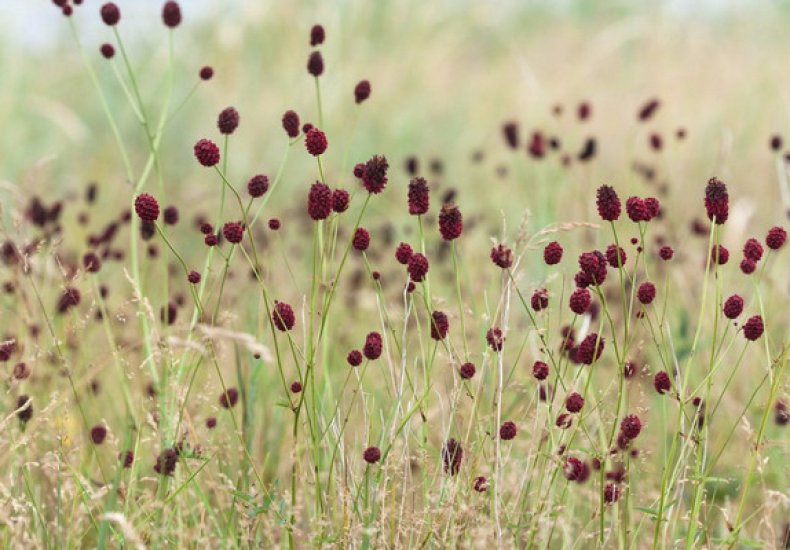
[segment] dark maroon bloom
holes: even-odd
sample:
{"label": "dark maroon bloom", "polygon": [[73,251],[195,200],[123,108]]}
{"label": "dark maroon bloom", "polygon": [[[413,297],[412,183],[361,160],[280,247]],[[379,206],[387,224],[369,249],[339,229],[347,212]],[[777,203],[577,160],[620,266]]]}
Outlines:
{"label": "dark maroon bloom", "polygon": [[573,392],[566,397],[565,406],[567,411],[571,413],[578,413],[583,408],[584,402],[584,398],[577,392]]}
{"label": "dark maroon bloom", "polygon": [[711,249],[711,261],[715,264],[724,265],[728,262],[729,258],[729,250],[722,245],[714,245]]}
{"label": "dark maroon bloom", "polygon": [[292,393],[297,394],[301,392],[303,387],[302,386],[301,382],[297,381],[295,381],[291,384],[290,389]]}
{"label": "dark maroon bloom", "polygon": [[620,431],[627,439],[632,440],[637,438],[641,432],[642,426],[640,419],[635,415],[629,415],[624,417],[620,425]]}
{"label": "dark maroon bloom", "polygon": [[620,489],[618,486],[608,482],[604,488],[604,499],[605,503],[610,505],[615,503],[619,500],[620,496]]}
{"label": "dark maroon bloom", "polygon": [[749,318],[743,326],[743,332],[744,336],[747,340],[754,341],[760,338],[764,330],[764,326],[762,318],[760,315],[756,315]]}
{"label": "dark maroon bloom", "polygon": [[362,227],[358,227],[356,230],[352,240],[352,245],[355,250],[360,251],[365,251],[368,249],[370,242],[370,235],[368,231]]}
{"label": "dark maroon bloom", "polygon": [[198,272],[193,270],[188,273],[188,281],[192,284],[199,284],[201,280],[201,274]]}
{"label": "dark maroon bloom", "polygon": [[217,235],[212,233],[213,234],[209,234],[205,235],[204,242],[207,246],[212,247],[217,245],[219,241]]}
{"label": "dark maroon bloom", "polygon": [[358,350],[352,350],[347,356],[347,361],[351,367],[356,367],[362,363],[363,357],[362,353]]}
{"label": "dark maroon bloom", "polygon": [[363,459],[369,464],[374,464],[378,462],[381,458],[381,452],[379,448],[374,446],[366,448],[363,454]]}
{"label": "dark maroon bloom", "polygon": [[606,221],[613,221],[618,220],[621,212],[621,202],[616,192],[611,186],[603,185],[597,189],[597,198],[596,200],[598,212],[601,218]]}
{"label": "dark maroon bloom", "polygon": [[[787,404],[780,400],[777,400],[774,407],[775,416],[774,417],[775,423],[780,426],[784,426],[790,423],[790,410],[787,405]],[[789,526],[788,537],[790,540],[790,528]]]}
{"label": "dark maroon bloom", "polygon": [[763,247],[757,239],[751,238],[746,241],[744,245],[743,250],[744,257],[749,259],[755,262],[759,262],[762,257],[763,253]]}
{"label": "dark maroon bloom", "polygon": [[30,375],[31,371],[27,364],[23,362],[15,364],[13,370],[13,374],[14,378],[18,380],[22,380],[27,379]]}
{"label": "dark maroon bloom", "polygon": [[178,451],[174,448],[165,448],[158,456],[154,468],[155,472],[161,475],[170,476],[174,474],[178,459]]}
{"label": "dark maroon bloom", "polygon": [[429,269],[429,263],[427,258],[422,253],[413,253],[408,261],[407,270],[412,281],[417,282],[422,282]]}
{"label": "dark maroon bloom", "polygon": [[279,230],[281,226],[281,221],[277,218],[271,218],[268,222],[268,226],[270,230],[275,231]]}
{"label": "dark maroon bloom", "polygon": [[777,250],[781,248],[785,243],[787,239],[787,232],[782,227],[776,226],[770,229],[767,234],[765,242],[769,249],[773,250]]}
{"label": "dark maroon bloom", "polygon": [[775,152],[781,150],[783,143],[782,137],[776,133],[775,135],[771,136],[769,143],[771,150]]}
{"label": "dark maroon bloom", "polygon": [[549,373],[549,369],[548,365],[544,362],[540,361],[536,361],[533,365],[532,369],[532,373],[534,377],[538,380],[544,380],[548,377]]}
{"label": "dark maroon bloom", "polygon": [[291,306],[284,302],[275,301],[275,305],[272,314],[272,320],[276,328],[282,332],[285,332],[293,329],[295,322],[295,315]]}
{"label": "dark maroon bloom", "polygon": [[590,306],[591,302],[591,294],[589,290],[585,288],[577,288],[571,295],[569,299],[569,306],[572,312],[578,315],[584,314]]}
{"label": "dark maroon bloom", "polygon": [[[580,162],[586,162],[590,160],[595,157],[596,152],[597,148],[597,143],[595,137],[588,137],[585,142],[583,146],[577,157]],[[570,161],[568,159],[568,164]]]}
{"label": "dark maroon bloom", "polygon": [[499,433],[501,439],[506,440],[510,440],[514,439],[517,434],[517,427],[515,423],[511,421],[506,421],[500,426]]}
{"label": "dark maroon bloom", "polygon": [[368,99],[371,93],[371,83],[367,80],[362,80],[355,85],[354,93],[355,101],[358,105]]}
{"label": "dark maroon bloom", "polygon": [[220,132],[225,135],[230,135],[236,130],[239,124],[239,113],[234,107],[228,107],[221,111],[218,117],[217,126]]}
{"label": "dark maroon bloom", "polygon": [[345,212],[348,209],[350,198],[349,194],[346,190],[338,188],[332,192],[332,208],[334,212],[339,213]]}
{"label": "dark maroon bloom", "polygon": [[656,390],[659,394],[663,394],[668,392],[671,388],[671,381],[669,375],[666,371],[660,371],[655,375],[654,380],[654,386]]}
{"label": "dark maroon bloom", "polygon": [[740,268],[743,273],[747,275],[752,274],[756,269],[756,262],[748,258],[744,258],[740,264]]}
{"label": "dark maroon bloom", "polygon": [[308,73],[317,78],[323,73],[324,69],[324,63],[322,55],[319,51],[315,51],[310,54],[308,60],[307,67]]}
{"label": "dark maroon bloom", "polygon": [[638,113],[638,119],[643,122],[649,120],[659,108],[660,104],[659,99],[653,98],[645,103],[640,109]]}
{"label": "dark maroon bloom", "polygon": [[250,196],[256,198],[263,196],[269,190],[269,178],[265,175],[260,174],[252,177],[247,184],[247,189]]}
{"label": "dark maroon bloom", "polygon": [[311,29],[310,34],[310,45],[314,47],[320,45],[324,42],[325,38],[325,31],[323,26],[319,24],[315,24]]}
{"label": "dark maroon bloom", "polygon": [[375,155],[365,163],[362,178],[363,184],[367,191],[372,194],[377,194],[383,191],[388,181],[387,172],[389,166],[385,156]]}
{"label": "dark maroon bloom", "polygon": [[408,188],[408,203],[409,213],[412,215],[422,215],[427,213],[429,209],[429,188],[425,179],[421,177],[415,177],[410,180]]}
{"label": "dark maroon bloom", "polygon": [[537,289],[533,294],[531,298],[531,306],[533,310],[537,312],[547,308],[549,302],[549,298],[547,289]]}
{"label": "dark maroon bloom", "polygon": [[654,284],[650,282],[644,282],[638,287],[637,296],[641,304],[647,305],[651,303],[654,299],[656,294],[656,289]]}
{"label": "dark maroon bloom", "polygon": [[431,338],[438,341],[443,340],[447,335],[449,328],[449,321],[445,313],[439,311],[435,311],[432,313],[431,328]]}
{"label": "dark maroon bloom", "polygon": [[106,59],[112,59],[115,54],[115,50],[112,45],[108,43],[103,43],[100,48],[101,55]]}
{"label": "dark maroon bloom", "polygon": [[100,14],[103,21],[106,25],[110,26],[114,26],[119,22],[121,14],[119,8],[114,2],[110,2],[103,5],[100,10]]}
{"label": "dark maroon bloom", "polygon": [[614,244],[607,246],[605,255],[608,263],[615,269],[626,265],[627,257],[625,250],[618,246]]}
{"label": "dark maroon bloom", "polygon": [[381,334],[377,332],[370,332],[366,337],[365,343],[363,347],[363,353],[366,358],[370,360],[376,360],[381,356],[383,347],[383,340]]}
{"label": "dark maroon bloom", "polygon": [[64,313],[73,307],[76,307],[80,303],[81,297],[80,291],[72,287],[67,287],[63,292],[58,302],[57,307],[59,313]]}
{"label": "dark maroon bloom", "polygon": [[743,298],[736,294],[734,294],[728,298],[725,302],[723,306],[723,311],[725,316],[729,319],[733,320],[737,318],[743,312],[744,302]]}
{"label": "dark maroon bloom", "polygon": [[409,261],[413,254],[413,251],[411,246],[405,242],[401,242],[396,249],[395,256],[398,262],[403,265],[408,265]]}
{"label": "dark maroon bloom", "polygon": [[495,352],[499,352],[503,349],[505,338],[502,331],[499,327],[491,327],[487,332],[486,336],[486,340],[490,348]]}
{"label": "dark maroon bloom", "polygon": [[177,2],[170,0],[164,4],[162,12],[162,18],[164,23],[167,27],[174,28],[178,26],[182,21],[182,17],[179,4]]}
{"label": "dark maroon bloom", "polygon": [[199,73],[199,77],[203,80],[206,81],[210,80],[213,76],[214,72],[213,68],[210,66],[204,66],[200,69]]}
{"label": "dark maroon bloom", "polygon": [[310,155],[319,156],[326,151],[328,144],[326,136],[322,131],[314,127],[305,133],[305,146]]}
{"label": "dark maroon bloom", "polygon": [[502,129],[505,140],[508,145],[511,149],[517,149],[519,145],[518,132],[518,123],[511,121],[503,124]]}
{"label": "dark maroon bloom", "polygon": [[332,211],[333,201],[332,192],[328,186],[318,181],[311,186],[308,195],[307,211],[310,217],[314,220],[318,221],[328,218]]}
{"label": "dark maroon bloom", "polygon": [[649,221],[650,217],[646,206],[644,200],[635,196],[631,196],[626,202],[626,211],[630,220],[636,223],[643,221]]}
{"label": "dark maroon bloom", "polygon": [[[587,252],[583,253],[579,256],[578,263],[581,269],[588,277],[589,283],[585,280],[577,280],[577,286],[588,286],[593,283],[599,285],[605,281],[607,272],[607,262],[605,257],[601,252],[596,250],[596,251]],[[578,284],[587,282],[587,285]]]}
{"label": "dark maroon bloom", "polygon": [[158,219],[160,210],[158,202],[151,194],[143,193],[136,197],[135,202],[135,210],[138,216],[142,221],[152,223]]}
{"label": "dark maroon bloom", "polygon": [[284,113],[282,120],[282,126],[285,131],[290,138],[294,138],[298,137],[300,130],[300,120],[298,115],[294,110],[289,110]]}
{"label": "dark maroon bloom", "polygon": [[499,244],[491,249],[490,257],[493,263],[502,269],[507,269],[511,267],[514,260],[513,253],[511,249],[502,244]]}
{"label": "dark maroon bloom", "polygon": [[557,241],[553,241],[548,244],[544,249],[544,260],[547,265],[554,265],[558,264],[561,260],[563,255],[563,248]]}
{"label": "dark maroon bloom", "polygon": [[482,493],[487,491],[488,485],[487,479],[483,476],[479,476],[475,478],[473,485],[473,489],[478,493]]}
{"label": "dark maroon bloom", "polygon": [[662,246],[659,251],[659,256],[662,260],[667,261],[672,259],[674,255],[674,251],[672,247],[668,246]]}
{"label": "dark maroon bloom", "polygon": [[438,217],[439,229],[444,240],[450,241],[458,238],[461,234],[463,230],[463,217],[459,209],[455,204],[450,202],[443,205]]}
{"label": "dark maroon bloom", "polygon": [[219,402],[220,406],[226,409],[229,409],[235,406],[238,400],[239,394],[238,390],[235,388],[227,388],[226,392],[221,394],[219,398]]}
{"label": "dark maroon bloom", "polygon": [[470,362],[462,364],[459,370],[459,374],[462,379],[470,379],[474,376],[476,372],[476,368],[474,364]]}
{"label": "dark maroon bloom", "polygon": [[579,482],[585,481],[589,473],[588,468],[584,462],[575,457],[568,457],[563,464],[563,474],[567,480]]}
{"label": "dark maroon bloom", "polygon": [[202,224],[201,222],[199,229],[201,233],[205,235],[213,233],[214,230],[212,225],[211,224],[207,222],[203,222]]}
{"label": "dark maroon bloom", "polygon": [[715,177],[709,180],[705,190],[705,203],[708,219],[718,224],[723,224],[728,220],[729,202],[729,198],[726,185]]}
{"label": "dark maroon bloom", "polygon": [[644,199],[644,204],[647,211],[648,217],[647,221],[651,220],[658,217],[661,213],[660,201],[654,197],[649,197]]}
{"label": "dark maroon bloom", "polygon": [[[568,413],[562,413],[556,418],[555,424],[558,428],[562,429],[566,429],[570,428],[573,422],[573,417]],[[542,393],[541,395],[541,399],[544,400]]]}
{"label": "dark maroon bloom", "polygon": [[539,159],[545,156],[546,152],[546,142],[543,134],[539,130],[532,133],[527,149],[528,153],[535,159]]}
{"label": "dark maroon bloom", "polygon": [[94,444],[99,445],[103,443],[106,437],[107,433],[107,428],[102,424],[97,424],[91,428],[90,433],[91,439]]}
{"label": "dark maroon bloom", "polygon": [[[73,7],[67,4],[63,6],[61,10],[63,15],[67,17],[71,16],[73,12]],[[76,5],[79,2],[75,2]]]}
{"label": "dark maroon bloom", "polygon": [[315,126],[311,123],[307,122],[302,125],[302,130],[301,128],[302,133],[306,134],[309,130],[313,128]]}
{"label": "dark maroon bloom", "polygon": [[31,398],[27,395],[23,394],[18,396],[16,405],[16,409],[22,409],[22,407],[26,407],[22,410],[19,410],[16,414],[19,419],[23,424],[28,422],[32,418],[33,414],[33,407]]}
{"label": "dark maroon bloom", "polygon": [[592,108],[590,103],[585,101],[586,102],[581,102],[578,106],[577,111],[578,117],[581,121],[585,121],[591,116]]}
{"label": "dark maroon bloom", "polygon": [[451,437],[446,442],[442,449],[442,457],[444,464],[444,471],[454,476],[459,473],[463,457],[463,449],[460,443]]}
{"label": "dark maroon bloom", "polygon": [[352,171],[353,175],[357,178],[363,178],[365,171],[366,164],[364,163],[357,163],[354,167]]}
{"label": "dark maroon bloom", "polygon": [[93,273],[95,273],[99,271],[101,267],[101,261],[98,256],[98,255],[93,252],[87,252],[83,257],[83,265],[86,271]]}
{"label": "dark maroon bloom", "polygon": [[594,363],[601,355],[605,346],[605,341],[603,337],[599,337],[597,333],[590,333],[580,343],[576,353],[576,358],[580,363],[590,365]]}
{"label": "dark maroon bloom", "polygon": [[220,157],[220,151],[218,146],[210,140],[204,138],[199,140],[194,147],[194,155],[200,164],[206,167],[212,167],[218,164]]}
{"label": "dark maroon bloom", "polygon": [[649,143],[652,149],[656,151],[660,151],[663,145],[663,141],[660,134],[654,132],[649,135]]}
{"label": "dark maroon bloom", "polygon": [[170,300],[167,305],[162,307],[160,310],[160,320],[168,325],[172,325],[175,321],[177,316],[177,304]]}
{"label": "dark maroon bloom", "polygon": [[130,450],[120,452],[119,457],[119,461],[123,468],[127,469],[131,467],[134,461],[134,453]]}
{"label": "dark maroon bloom", "polygon": [[225,239],[229,242],[233,244],[237,244],[242,241],[243,237],[244,228],[240,222],[228,222],[223,225],[222,232]]}

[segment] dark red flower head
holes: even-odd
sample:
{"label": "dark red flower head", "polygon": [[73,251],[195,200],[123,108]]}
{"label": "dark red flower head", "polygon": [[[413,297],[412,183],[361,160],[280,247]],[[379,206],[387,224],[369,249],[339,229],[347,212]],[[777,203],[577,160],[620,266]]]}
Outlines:
{"label": "dark red flower head", "polygon": [[366,358],[370,360],[377,360],[381,355],[383,347],[383,340],[381,334],[377,332],[370,332],[366,337],[365,343],[363,347],[363,353]]}
{"label": "dark red flower head", "polygon": [[532,373],[534,377],[538,380],[544,380],[548,377],[549,373],[549,367],[545,362],[541,361],[536,361],[532,367]]}
{"label": "dark red flower head", "polygon": [[646,102],[640,109],[638,113],[638,119],[643,122],[649,120],[659,108],[660,104],[659,100],[657,98],[653,98]]}
{"label": "dark red flower head", "polygon": [[501,439],[506,440],[510,440],[514,439],[517,434],[517,427],[515,423],[511,421],[506,421],[500,426],[499,433]]}
{"label": "dark red flower head", "polygon": [[534,311],[538,312],[547,308],[549,301],[549,296],[546,288],[536,289],[531,298],[531,306]]}
{"label": "dark red flower head", "polygon": [[188,281],[192,284],[199,284],[201,280],[201,274],[198,272],[193,270],[188,273]]}
{"label": "dark red flower head", "polygon": [[369,464],[374,464],[378,462],[381,458],[381,452],[379,448],[374,446],[372,446],[365,449],[363,453],[363,459]]}
{"label": "dark red flower head", "polygon": [[445,313],[438,311],[434,311],[432,315],[431,324],[431,338],[437,341],[443,340],[447,335],[449,328],[449,321]]}
{"label": "dark red flower head", "polygon": [[354,235],[352,242],[353,248],[358,251],[365,251],[368,249],[370,242],[370,235],[368,231],[362,227],[358,227]]}
{"label": "dark red flower head", "polygon": [[460,443],[454,439],[451,438],[447,440],[442,449],[442,457],[444,464],[444,471],[454,476],[459,473],[463,457],[463,449]]}
{"label": "dark red flower head", "polygon": [[728,262],[729,258],[729,250],[721,244],[715,245],[711,248],[711,252],[710,254],[711,260],[714,264],[718,263],[718,265],[724,265]]}
{"label": "dark red flower head", "polygon": [[162,18],[164,23],[167,27],[174,28],[178,26],[182,21],[182,17],[180,7],[177,2],[171,0],[164,3],[162,14]]}
{"label": "dark red flower head", "polygon": [[87,252],[83,257],[83,266],[87,272],[96,273],[101,269],[101,261],[99,257],[96,253],[92,252]]}
{"label": "dark red flower head", "polygon": [[268,222],[268,226],[270,230],[275,231],[279,230],[281,226],[281,221],[277,218],[270,218]]}
{"label": "dark red flower head", "polygon": [[659,371],[654,378],[654,386],[656,390],[659,394],[663,394],[668,392],[671,388],[671,381],[669,375],[666,371]]}
{"label": "dark red flower head", "polygon": [[[17,412],[17,416],[23,424],[27,423],[33,416],[33,407],[31,398],[27,395],[23,394],[18,396],[16,405],[16,409],[22,409]],[[21,407],[25,407],[23,410]]]}
{"label": "dark red flower head", "polygon": [[781,248],[785,243],[787,239],[787,234],[786,230],[779,226],[775,226],[770,229],[767,234],[765,242],[769,249],[773,250],[777,250]]}
{"label": "dark red flower head", "polygon": [[561,260],[563,255],[563,248],[557,241],[553,241],[548,244],[544,249],[544,260],[547,265],[554,265],[558,264]]}
{"label": "dark red flower head", "polygon": [[651,303],[654,299],[656,294],[656,289],[654,284],[650,282],[643,282],[638,288],[637,294],[639,302],[643,304],[647,305]]}
{"label": "dark red flower head", "polygon": [[761,315],[756,315],[749,318],[743,325],[743,332],[744,336],[747,340],[754,341],[760,338],[764,331],[764,324]]}
{"label": "dark red flower head", "polygon": [[325,152],[328,146],[328,142],[325,134],[317,128],[313,127],[306,132],[305,139],[305,146],[309,154],[315,156],[319,156]]}
{"label": "dark red flower head", "polygon": [[119,8],[114,2],[110,2],[103,5],[100,10],[100,14],[103,21],[106,25],[110,26],[114,26],[119,22],[121,14]]}
{"label": "dark red flower head", "polygon": [[674,255],[674,249],[670,246],[662,246],[659,251],[659,256],[662,260],[667,261],[671,260]]}
{"label": "dark red flower head", "polygon": [[365,164],[362,176],[363,185],[370,194],[377,194],[383,191],[388,181],[387,172],[389,166],[386,157],[377,155],[373,155]]}
{"label": "dark red flower head", "polygon": [[413,253],[412,247],[408,243],[401,242],[396,249],[395,256],[398,262],[403,265],[407,265]]}
{"label": "dark red flower head", "polygon": [[503,349],[505,338],[502,331],[499,327],[491,327],[487,332],[486,336],[486,340],[490,348],[495,352],[499,352]]}
{"label": "dark red flower head", "polygon": [[589,478],[589,466],[581,460],[575,457],[570,457],[565,460],[563,467],[563,475],[570,481],[574,481],[578,483],[583,483]]}
{"label": "dark red flower head", "polygon": [[311,29],[310,34],[310,45],[314,47],[320,45],[324,42],[325,38],[325,30],[323,26],[319,24],[315,24]]}
{"label": "dark red flower head", "polygon": [[567,411],[571,413],[578,413],[583,408],[584,402],[584,398],[577,392],[572,392],[566,397],[565,406]]}
{"label": "dark red flower head", "polygon": [[154,468],[155,472],[161,475],[172,476],[176,468],[179,452],[174,448],[165,448],[158,456]]}
{"label": "dark red flower head", "polygon": [[282,125],[287,134],[291,138],[295,138],[299,136],[300,130],[300,120],[298,114],[292,110],[288,110],[283,114],[282,121]]}
{"label": "dark red flower head", "polygon": [[292,393],[297,394],[301,392],[302,390],[302,385],[300,381],[295,381],[291,383],[290,389]]}
{"label": "dark red flower head", "polygon": [[604,502],[609,505],[616,503],[619,500],[621,491],[620,488],[612,483],[607,483],[604,488]]}
{"label": "dark red flower head", "polygon": [[479,476],[474,479],[473,488],[476,492],[481,493],[486,492],[488,487],[488,482],[485,476]]}
{"label": "dark red flower head", "polygon": [[284,302],[276,301],[272,313],[272,320],[276,328],[282,332],[284,332],[292,330],[295,324],[295,315],[291,306]]}
{"label": "dark red flower head", "polygon": [[518,149],[519,143],[518,128],[518,124],[512,120],[508,122],[504,123],[502,127],[503,135],[508,146],[512,149]]}
{"label": "dark red flower head", "polygon": [[627,439],[632,440],[638,437],[642,428],[642,424],[639,418],[635,415],[627,415],[621,422],[620,427],[620,431]]}
{"label": "dark red flower head", "polygon": [[338,188],[332,192],[332,208],[334,212],[339,213],[345,212],[348,208],[350,200],[349,194],[346,190]]}
{"label": "dark red flower head", "polygon": [[643,199],[635,196],[627,198],[626,205],[626,209],[629,219],[636,223],[643,221],[650,221],[650,215]]}
{"label": "dark red flower head", "polygon": [[158,219],[160,211],[158,202],[151,194],[143,193],[136,197],[135,202],[135,210],[138,216],[142,221],[152,223]]}
{"label": "dark red flower head", "polygon": [[256,198],[263,196],[269,190],[269,178],[265,175],[259,174],[251,177],[247,184],[247,189],[250,196]]}
{"label": "dark red flower head", "polygon": [[512,265],[515,258],[511,249],[502,244],[499,244],[491,249],[490,257],[493,263],[502,269],[509,269]]}
{"label": "dark red flower head", "polygon": [[218,146],[210,140],[205,138],[199,140],[194,147],[194,155],[200,164],[206,167],[212,167],[218,164],[220,159],[220,151]]}
{"label": "dark red flower head", "polygon": [[103,443],[106,437],[107,433],[107,428],[102,424],[97,424],[91,428],[90,433],[91,439],[94,444],[99,445]]}
{"label": "dark red flower head", "polygon": [[605,281],[607,273],[607,261],[605,255],[599,251],[596,250],[583,253],[579,256],[578,263],[583,273],[587,275],[589,281],[587,285],[580,285],[579,283],[588,281],[577,281],[577,286],[589,286],[589,284],[595,284],[600,285]]}
{"label": "dark red flower head", "polygon": [[627,259],[627,255],[624,249],[614,244],[612,244],[607,247],[605,256],[609,265],[616,269],[620,267],[625,266]]}
{"label": "dark red flower head", "polygon": [[112,59],[115,54],[115,50],[112,45],[108,43],[103,43],[100,48],[101,55],[106,59]]}
{"label": "dark red flower head", "polygon": [[746,241],[744,245],[743,250],[744,257],[749,259],[755,262],[759,262],[761,260],[763,253],[763,247],[757,239],[751,238]]}
{"label": "dark red flower head", "polygon": [[458,238],[461,234],[463,230],[463,217],[457,206],[454,203],[450,202],[443,205],[438,217],[439,229],[444,240],[450,241]]}
{"label": "dark red flower head", "polygon": [[407,270],[412,281],[417,282],[422,282],[429,269],[429,263],[427,258],[422,253],[413,253],[408,261]]}
{"label": "dark red flower head", "polygon": [[578,288],[570,295],[569,302],[569,307],[574,314],[581,315],[586,313],[590,306],[591,302],[591,292],[586,288]]}
{"label": "dark red flower head", "polygon": [[409,213],[412,215],[422,215],[427,213],[429,209],[429,188],[426,180],[421,177],[415,177],[410,180],[408,188],[408,203]]}
{"label": "dark red flower head", "polygon": [[219,403],[224,409],[229,409],[235,406],[238,400],[239,394],[238,390],[232,387],[227,389],[227,391],[221,394],[219,398]]}
{"label": "dark red flower head", "polygon": [[324,70],[324,63],[322,55],[319,51],[315,51],[310,54],[308,60],[307,67],[308,73],[315,77],[318,77],[322,75]]}
{"label": "dark red flower head", "polygon": [[614,221],[619,218],[621,211],[621,203],[616,191],[610,186],[604,185],[598,188],[596,201],[599,215],[604,221]]}
{"label": "dark red flower head", "polygon": [[705,206],[709,220],[713,221],[717,224],[723,224],[728,220],[729,202],[729,198],[726,185],[715,177],[709,180],[705,190]]}
{"label": "dark red flower head", "polygon": [[352,350],[347,356],[347,361],[350,366],[355,367],[359,366],[362,363],[363,357],[362,353],[358,350]]}
{"label": "dark red flower head", "polygon": [[311,186],[308,194],[307,209],[309,216],[316,221],[328,218],[332,211],[333,203],[332,196],[332,192],[328,186],[318,181]]}
{"label": "dark red flower head", "polygon": [[227,107],[218,114],[217,126],[220,132],[225,135],[230,135],[235,131],[239,124],[239,119],[240,119],[238,111],[233,107]]}
{"label": "dark red flower head", "polygon": [[725,316],[729,319],[733,320],[737,318],[742,313],[744,305],[744,301],[742,297],[736,294],[734,294],[728,298],[725,302],[723,306],[723,312]]}
{"label": "dark red flower head", "polygon": [[233,244],[237,244],[242,241],[243,237],[244,228],[240,222],[228,222],[223,225],[222,231],[223,235],[227,241]]}
{"label": "dark red flower head", "polygon": [[58,301],[57,308],[59,313],[66,313],[70,308],[78,306],[81,300],[81,295],[78,289],[71,287],[67,287],[61,295]]}
{"label": "dark red flower head", "polygon": [[367,80],[362,80],[358,82],[354,89],[355,102],[359,104],[363,102],[368,99],[371,93],[371,83]]}
{"label": "dark red flower head", "polygon": [[470,362],[462,364],[459,370],[459,374],[462,379],[469,379],[473,378],[476,372],[476,368],[474,364]]}
{"label": "dark red flower head", "polygon": [[580,343],[576,352],[576,358],[580,363],[590,365],[594,363],[601,355],[605,346],[605,342],[603,337],[599,337],[597,333],[590,333]]}
{"label": "dark red flower head", "polygon": [[756,269],[756,263],[753,259],[745,258],[740,262],[740,268],[743,273],[747,275],[752,274]]}
{"label": "dark red flower head", "polygon": [[209,66],[204,66],[200,69],[199,74],[199,76],[202,80],[206,81],[210,80],[213,76],[214,72],[213,68]]}

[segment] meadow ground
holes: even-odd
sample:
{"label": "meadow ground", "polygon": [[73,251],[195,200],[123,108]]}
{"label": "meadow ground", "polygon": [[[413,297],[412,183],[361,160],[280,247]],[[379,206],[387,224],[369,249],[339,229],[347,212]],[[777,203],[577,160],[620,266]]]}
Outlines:
{"label": "meadow ground", "polygon": [[[61,0],[16,12],[6,7],[0,59],[0,284],[0,351],[6,390],[0,402],[0,539],[3,547],[279,547],[790,548],[790,473],[788,463],[790,245],[784,244],[790,221],[790,73],[787,69],[789,9],[784,5],[594,2],[300,2],[146,3]],[[25,33],[48,38],[31,48]]]}

